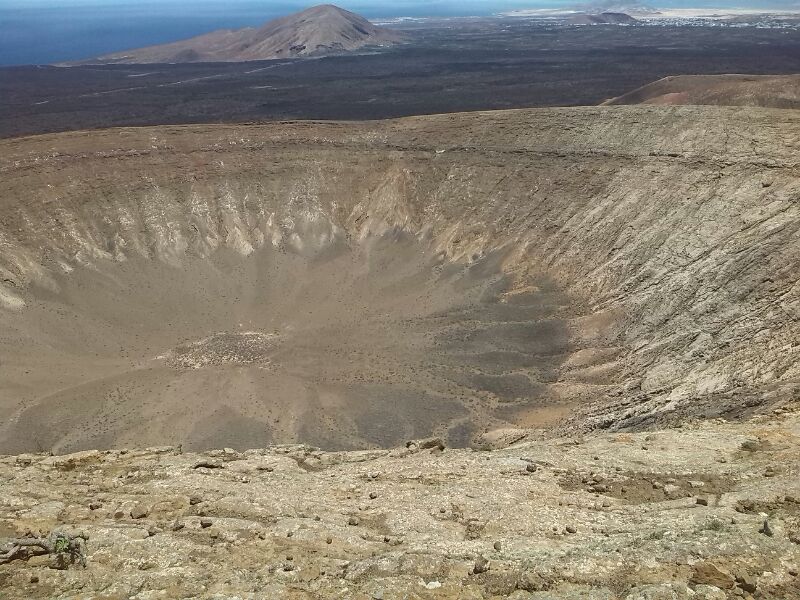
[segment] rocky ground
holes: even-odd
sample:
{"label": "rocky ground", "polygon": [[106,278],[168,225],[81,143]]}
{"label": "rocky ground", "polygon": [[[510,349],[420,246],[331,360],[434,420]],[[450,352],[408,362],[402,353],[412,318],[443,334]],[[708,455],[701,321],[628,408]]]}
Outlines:
{"label": "rocky ground", "polygon": [[39,555],[0,564],[0,598],[144,598],[504,598],[525,599],[800,598],[800,412],[796,403],[738,424],[719,420],[696,421],[662,431],[545,439],[534,431],[505,431],[485,436],[483,449],[445,449],[435,440],[419,440],[394,450],[326,452],[305,446],[280,446],[237,452],[229,449],[190,454],[173,447],[85,452],[60,456],[33,454],[0,458],[0,538],[54,532],[87,533],[86,565],[58,565],[54,556]]}

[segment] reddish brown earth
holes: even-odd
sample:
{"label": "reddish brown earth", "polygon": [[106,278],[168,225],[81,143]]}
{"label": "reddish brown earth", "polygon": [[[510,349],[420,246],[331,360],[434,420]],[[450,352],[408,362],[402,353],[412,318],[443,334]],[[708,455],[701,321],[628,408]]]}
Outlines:
{"label": "reddish brown earth", "polygon": [[800,75],[748,75],[733,74],[729,75],[684,75],[665,78],[603,103],[607,105],[653,104],[660,105],[698,105],[749,106],[779,108],[800,108]]}

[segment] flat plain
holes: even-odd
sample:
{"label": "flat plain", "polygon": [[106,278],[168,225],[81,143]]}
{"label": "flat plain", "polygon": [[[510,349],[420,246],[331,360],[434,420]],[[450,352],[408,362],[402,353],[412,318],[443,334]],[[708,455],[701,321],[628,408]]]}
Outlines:
{"label": "flat plain", "polygon": [[308,59],[233,63],[86,66],[78,67],[30,66],[0,68],[0,137],[127,125],[240,122],[298,119],[364,120],[437,113],[530,107],[596,105],[669,75],[735,73],[762,74],[788,74],[800,72],[800,31],[793,29],[651,26],[565,26],[534,19],[457,19],[404,24],[401,28],[412,37],[409,44],[381,52]]}

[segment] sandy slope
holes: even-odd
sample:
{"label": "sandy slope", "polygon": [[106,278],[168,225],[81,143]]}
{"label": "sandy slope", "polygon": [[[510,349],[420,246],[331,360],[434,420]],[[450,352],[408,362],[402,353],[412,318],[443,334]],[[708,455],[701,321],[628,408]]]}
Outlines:
{"label": "sandy slope", "polygon": [[644,104],[671,105],[698,105],[749,106],[779,108],[800,108],[800,75],[732,75],[684,75],[665,78],[637,89],[622,96],[607,101],[605,105]]}

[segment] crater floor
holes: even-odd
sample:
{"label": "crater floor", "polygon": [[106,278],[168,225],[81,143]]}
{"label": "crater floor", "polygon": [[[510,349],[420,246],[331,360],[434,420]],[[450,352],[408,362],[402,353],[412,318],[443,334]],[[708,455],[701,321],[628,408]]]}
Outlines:
{"label": "crater floor", "polygon": [[538,408],[560,407],[559,399],[547,390],[570,349],[564,294],[545,277],[527,291],[507,296],[511,283],[501,269],[502,251],[469,261],[449,261],[425,242],[405,239],[408,235],[391,231],[352,250],[334,247],[309,258],[271,247],[243,256],[225,251],[205,259],[183,258],[179,267],[136,258],[97,268],[82,267],[55,278],[59,293],[33,288],[23,310],[14,316],[14,327],[27,336],[15,347],[15,360],[25,366],[34,402],[24,407],[8,432],[6,444],[52,448],[57,451],[126,445],[183,444],[186,449],[223,447],[248,448],[296,440],[331,449],[394,446],[409,438],[438,434],[455,446],[465,446],[484,429],[522,417]]}

